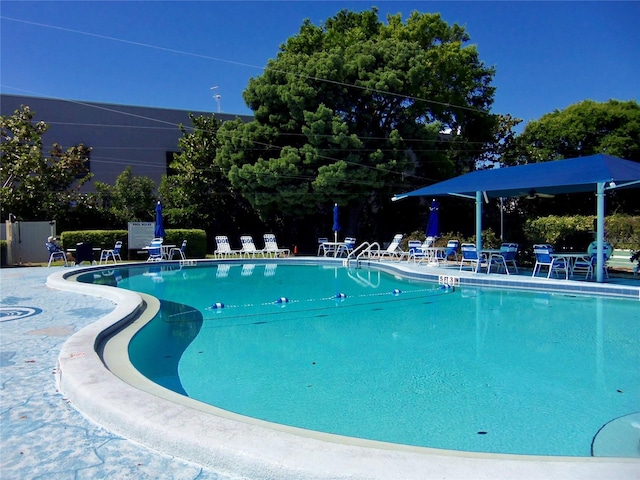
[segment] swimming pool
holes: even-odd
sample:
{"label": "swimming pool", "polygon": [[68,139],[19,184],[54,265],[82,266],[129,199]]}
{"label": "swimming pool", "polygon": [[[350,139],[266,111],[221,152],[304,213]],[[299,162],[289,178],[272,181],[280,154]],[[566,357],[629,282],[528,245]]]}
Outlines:
{"label": "swimming pool", "polygon": [[165,309],[135,337],[130,346],[130,357],[137,368],[154,381],[176,391],[241,414],[303,428],[398,443],[468,451],[587,456],[597,430],[612,419],[637,411],[640,395],[637,375],[640,308],[631,301],[461,287],[454,291],[369,270],[352,271],[339,266],[241,265],[224,264],[212,267],[173,268],[156,266],[119,272],[118,285],[162,298]]}

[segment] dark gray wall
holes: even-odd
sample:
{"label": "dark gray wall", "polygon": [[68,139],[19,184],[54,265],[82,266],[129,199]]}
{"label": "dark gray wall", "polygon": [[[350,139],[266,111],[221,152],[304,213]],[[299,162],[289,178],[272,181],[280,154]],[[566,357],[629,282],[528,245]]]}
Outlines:
{"label": "dark gray wall", "polygon": [[[54,142],[65,149],[81,143],[91,148],[90,167],[95,177],[82,189],[86,192],[93,191],[93,182],[97,180],[113,186],[118,175],[128,166],[132,166],[134,175],[146,175],[159,185],[162,175],[166,173],[166,151],[178,152],[178,140],[182,135],[177,125],[192,126],[188,114],[211,117],[212,112],[203,112],[110,104],[1,94],[0,99],[0,114],[9,116],[22,105],[29,106],[34,115],[34,121],[42,121],[49,125],[49,131],[42,137],[46,154]],[[216,117],[223,121],[238,118],[249,122],[253,117],[216,113]]]}

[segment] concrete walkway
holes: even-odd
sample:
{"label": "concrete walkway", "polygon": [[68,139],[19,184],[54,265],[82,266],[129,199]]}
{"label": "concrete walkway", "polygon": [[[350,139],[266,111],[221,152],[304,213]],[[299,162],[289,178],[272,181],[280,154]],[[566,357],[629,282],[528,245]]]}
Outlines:
{"label": "concrete walkway", "polygon": [[91,296],[49,289],[45,284],[47,276],[63,267],[0,268],[0,479],[50,479],[54,480],[107,478],[112,479],[201,479],[229,480],[237,478],[215,472],[192,463],[154,451],[115,435],[88,420],[78,411],[56,390],[55,373],[58,356],[63,343],[78,330],[112,311],[115,306],[109,301]]}

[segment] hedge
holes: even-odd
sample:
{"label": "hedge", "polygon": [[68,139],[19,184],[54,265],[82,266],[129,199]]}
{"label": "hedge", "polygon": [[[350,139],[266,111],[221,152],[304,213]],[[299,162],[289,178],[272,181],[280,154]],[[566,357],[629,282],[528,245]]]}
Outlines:
{"label": "hedge", "polygon": [[[122,259],[133,259],[138,258],[135,252],[129,252],[128,245],[128,234],[127,230],[85,230],[83,231],[65,231],[60,236],[60,242],[64,248],[75,248],[76,243],[85,242],[91,242],[94,247],[107,248],[112,248],[118,240],[123,242],[121,253]],[[207,246],[205,231],[200,229],[166,229],[166,236],[163,243],[181,246],[183,240],[187,240],[186,254],[187,258],[205,258]]]}
{"label": "hedge", "polygon": [[[594,240],[596,216],[547,216],[525,221],[524,230],[525,237],[531,244],[542,243],[552,244],[558,249],[566,249],[585,250],[587,245]],[[640,249],[640,217],[620,214],[616,214],[605,217],[605,241],[609,242],[615,249],[631,249],[636,250]]]}

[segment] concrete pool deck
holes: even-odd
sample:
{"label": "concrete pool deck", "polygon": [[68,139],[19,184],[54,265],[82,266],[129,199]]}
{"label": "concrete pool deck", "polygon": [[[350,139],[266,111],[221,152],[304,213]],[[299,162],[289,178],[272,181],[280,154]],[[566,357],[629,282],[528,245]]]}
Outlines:
{"label": "concrete pool deck", "polygon": [[[0,449],[2,478],[196,478],[200,479],[263,478],[476,478],[618,478],[640,478],[640,461],[633,459],[574,458],[490,456],[423,449],[370,448],[355,442],[350,444],[327,441],[321,436],[309,438],[263,428],[259,425],[218,418],[212,423],[210,414],[182,405],[170,405],[117,379],[106,370],[97,355],[92,358],[93,342],[87,340],[121,316],[122,312],[136,308],[135,302],[118,294],[105,298],[47,288],[45,282],[51,273],[69,273],[75,268],[37,268],[0,269],[2,316],[0,320],[2,381]],[[106,416],[109,431],[89,420],[69,403],[69,399],[56,390],[56,378],[67,381],[56,366],[59,356],[67,359],[69,369],[77,369],[79,373],[74,381],[85,382],[78,390],[88,389],[84,400],[94,405],[80,409],[89,417]],[[172,457],[130,441],[124,437],[149,439],[143,443],[176,455]],[[403,271],[424,273],[425,266],[402,265]],[[64,343],[75,333],[87,326],[85,337]],[[95,394],[95,386],[105,389],[99,399]],[[117,435],[111,431],[132,432],[136,435]],[[146,418],[165,419],[148,424]],[[543,280],[549,286],[560,282]],[[640,284],[632,288],[640,295]],[[196,459],[192,463],[181,458]],[[188,414],[189,424],[183,422]]]}

